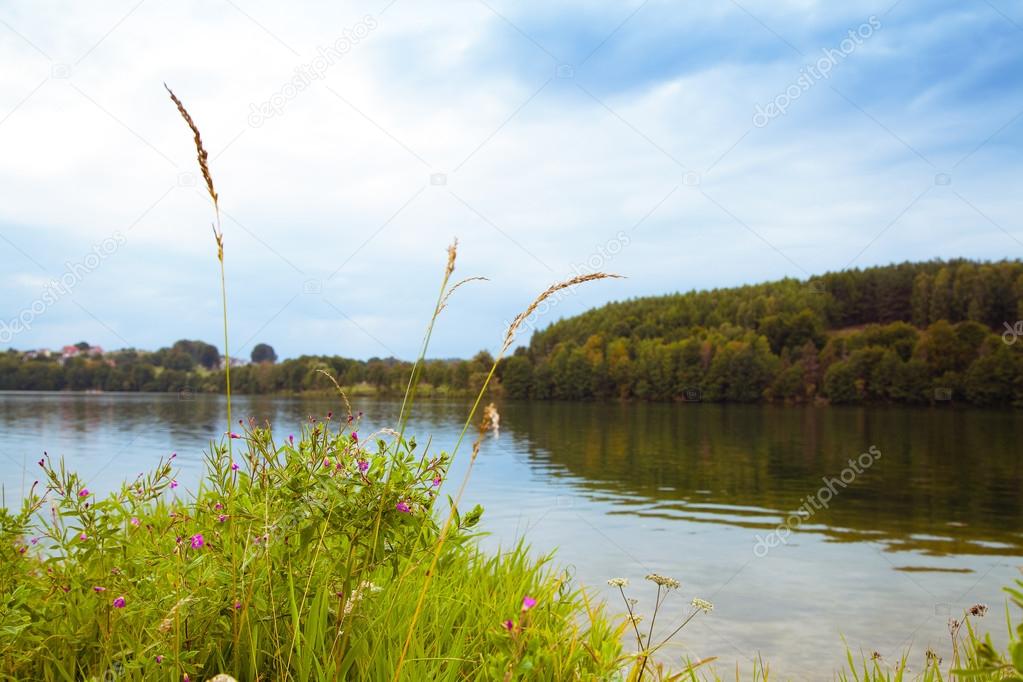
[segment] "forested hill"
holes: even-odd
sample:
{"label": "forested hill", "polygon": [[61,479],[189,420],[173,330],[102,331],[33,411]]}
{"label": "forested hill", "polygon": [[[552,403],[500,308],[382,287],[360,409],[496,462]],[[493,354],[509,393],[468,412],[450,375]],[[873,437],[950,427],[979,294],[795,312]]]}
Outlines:
{"label": "forested hill", "polygon": [[1005,329],[1023,330],[1023,263],[1019,261],[980,262],[957,260],[910,263],[829,273],[803,281],[791,279],[756,285],[643,298],[613,303],[561,321],[534,333],[527,348],[520,348],[501,365],[502,386],[510,397],[582,399],[633,398],[646,400],[761,401],[899,402],[922,403],[951,400],[984,405],[1023,403],[1023,342]]}

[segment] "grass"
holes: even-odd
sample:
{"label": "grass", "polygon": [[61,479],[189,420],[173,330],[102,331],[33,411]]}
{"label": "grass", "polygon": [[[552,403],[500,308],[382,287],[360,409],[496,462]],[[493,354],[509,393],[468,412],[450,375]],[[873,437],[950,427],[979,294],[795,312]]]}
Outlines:
{"label": "grass", "polygon": [[[681,628],[662,641],[651,641],[665,594],[679,586],[675,579],[650,575],[658,590],[645,636],[640,627],[639,605],[626,597],[624,580],[612,579],[625,601],[625,613],[616,616],[572,584],[547,555],[536,559],[524,544],[491,556],[478,550],[475,529],[484,510],[459,506],[484,439],[500,418],[493,405],[481,405],[487,386],[522,321],[546,298],[560,290],[612,275],[586,275],[550,286],[513,321],[451,452],[433,452],[405,432],[419,389],[420,370],[435,324],[455,289],[476,277],[451,285],[458,245],[451,245],[435,305],[395,428],[361,436],[346,392],[334,381],[341,411],[312,418],[296,438],[279,436],[267,425],[228,422],[226,437],[209,445],[203,481],[192,494],[178,494],[172,455],[154,470],[100,499],[59,461],[39,460],[42,475],[17,512],[0,510],[0,680],[192,680],[215,679],[312,681],[337,680],[719,680],[712,659],[668,665],[654,656]],[[1013,633],[1008,652],[1003,655],[975,634],[967,614],[952,632],[956,655],[942,673],[940,661],[929,659],[921,680],[1023,679],[1023,625]],[[891,669],[875,658],[857,661],[850,655],[844,680],[908,680],[905,659]],[[439,510],[450,466],[470,431],[475,433],[465,474]],[[219,205],[198,128],[179,98],[170,96],[193,133],[200,165],[218,217]],[[223,232],[215,227],[226,350],[227,322]],[[695,598],[683,624],[713,607]],[[770,670],[757,660],[752,679],[768,680]],[[1009,594],[1023,608],[1023,582]],[[627,653],[623,643],[634,635],[635,650]]]}

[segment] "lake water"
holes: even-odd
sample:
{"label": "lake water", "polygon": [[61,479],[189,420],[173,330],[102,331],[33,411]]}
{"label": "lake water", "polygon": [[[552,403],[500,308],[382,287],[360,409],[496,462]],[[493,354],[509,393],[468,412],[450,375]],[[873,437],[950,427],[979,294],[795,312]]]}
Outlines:
{"label": "lake water", "polygon": [[[501,403],[501,435],[484,443],[464,503],[483,503],[487,548],[506,547],[524,534],[538,553],[558,549],[557,559],[583,584],[614,600],[606,578],[629,577],[641,612],[652,603],[652,585],[641,578],[653,571],[681,579],[683,589],[666,603],[677,611],[695,595],[715,602],[713,614],[693,620],[668,656],[719,657],[724,671],[759,654],[771,664],[773,678],[829,680],[844,657],[843,635],[854,650],[877,651],[893,664],[902,650],[912,645],[911,668],[920,670],[926,647],[948,652],[947,620],[978,601],[990,604],[993,613],[979,623],[1004,642],[1004,586],[1017,576],[1023,548],[1023,413],[942,409],[542,403]],[[45,450],[80,472],[94,492],[108,490],[176,450],[182,485],[195,487],[205,447],[225,429],[222,397],[120,394],[97,395],[0,393],[0,476],[8,505],[36,478],[36,462]],[[280,434],[296,433],[308,416],[340,410],[335,400],[241,397],[234,400],[234,415],[270,420]],[[443,449],[453,444],[468,405],[433,401],[417,405],[410,430]],[[393,401],[358,399],[355,407],[365,413],[362,434],[393,424],[400,406]],[[776,532],[787,517],[791,532]],[[464,456],[453,472],[460,479]]]}

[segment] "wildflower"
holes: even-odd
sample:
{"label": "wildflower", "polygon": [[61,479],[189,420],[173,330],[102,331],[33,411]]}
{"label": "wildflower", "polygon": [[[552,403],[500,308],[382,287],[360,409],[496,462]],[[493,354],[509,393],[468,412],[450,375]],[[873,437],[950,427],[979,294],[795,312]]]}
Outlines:
{"label": "wildflower", "polygon": [[217,502],[216,504],[215,502],[214,509],[218,511],[219,511],[223,509],[223,505],[221,503]]}
{"label": "wildflower", "polygon": [[204,547],[204,539],[202,533],[194,535],[190,539],[190,544],[192,549],[198,549]]}
{"label": "wildflower", "polygon": [[369,466],[369,461],[362,459],[358,460],[358,468],[360,472],[364,473],[368,470]]}
{"label": "wildflower", "polygon": [[232,462],[231,469],[233,471],[238,471],[239,469],[239,465],[236,463]]}
{"label": "wildflower", "polygon": [[234,432],[230,432],[228,436],[232,439],[238,439],[242,437],[238,434]]}
{"label": "wildflower", "polygon": [[613,578],[606,581],[609,586],[622,588],[623,587],[628,586],[629,582],[627,578]]}
{"label": "wildflower", "polygon": [[233,606],[236,610],[240,610],[242,607],[242,603],[239,601],[235,601]]}
{"label": "wildflower", "polygon": [[94,592],[99,593],[106,591],[106,588],[101,586],[94,586],[93,588]]}
{"label": "wildflower", "polygon": [[87,540],[88,538],[87,534],[84,532],[82,532],[79,537],[80,540],[83,541]]}
{"label": "wildflower", "polygon": [[358,433],[353,431],[351,434],[351,438],[353,442],[358,443]]}
{"label": "wildflower", "polygon": [[140,525],[140,520],[136,517],[132,517],[130,521],[131,525],[137,527]]}
{"label": "wildflower", "polygon": [[713,604],[710,602],[703,599],[698,598],[694,598],[691,602],[691,606],[697,609],[701,610],[705,613],[710,613],[713,609]]}
{"label": "wildflower", "polygon": [[668,589],[678,589],[680,586],[680,582],[672,578],[653,573],[646,575],[645,579],[655,583],[660,587],[664,587]]}
{"label": "wildflower", "polygon": [[505,629],[511,632],[514,628],[514,623],[513,621],[509,619],[510,620],[505,620],[502,624]]}
{"label": "wildflower", "polygon": [[526,594],[523,599],[521,610],[524,612],[527,611],[535,606],[537,602],[536,599]]}
{"label": "wildflower", "polygon": [[396,509],[400,512],[405,513],[409,513],[411,510],[410,506],[404,501],[399,501],[396,505]]}
{"label": "wildflower", "polygon": [[438,475],[433,478],[432,483],[433,487],[437,487],[441,485],[442,480],[441,476]]}
{"label": "wildflower", "polygon": [[289,441],[293,446],[294,442],[294,435],[292,434],[290,435],[289,436]]}
{"label": "wildflower", "polygon": [[188,674],[186,673],[183,675],[182,682],[191,682],[191,680]]}
{"label": "wildflower", "polygon": [[90,493],[88,489],[87,488],[83,488],[78,494],[79,498],[83,498],[88,496]]}
{"label": "wildflower", "polygon": [[27,546],[20,546],[18,550],[19,554],[25,554],[27,550]]}
{"label": "wildflower", "polygon": [[44,467],[45,466],[45,462],[44,458],[40,458],[42,459],[38,460],[38,464],[40,467]]}
{"label": "wildflower", "polygon": [[122,596],[118,596],[120,597],[115,598],[112,604],[114,608],[124,608],[126,605],[126,599]]}
{"label": "wildflower", "polygon": [[228,518],[226,515],[222,514],[218,516],[218,520],[220,523],[224,523],[227,519]]}
{"label": "wildflower", "polygon": [[983,617],[986,613],[988,609],[987,605],[983,604],[976,604],[970,607],[969,612],[972,616]]}
{"label": "wildflower", "polygon": [[323,466],[329,468],[330,466],[330,460],[329,458],[325,458],[323,461]]}
{"label": "wildflower", "polygon": [[155,656],[155,660],[157,664],[162,663],[163,659],[164,661],[164,656],[160,654],[159,654]]}
{"label": "wildflower", "polygon": [[32,537],[30,541],[32,545],[36,545],[39,539],[38,537]]}

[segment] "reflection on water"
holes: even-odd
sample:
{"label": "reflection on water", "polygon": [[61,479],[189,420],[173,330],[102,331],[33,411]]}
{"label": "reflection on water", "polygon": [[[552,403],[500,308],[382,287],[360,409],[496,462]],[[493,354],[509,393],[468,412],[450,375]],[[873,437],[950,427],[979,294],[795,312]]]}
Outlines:
{"label": "reflection on water", "polygon": [[[527,439],[536,460],[547,465],[551,474],[572,476],[583,489],[618,497],[622,513],[771,530],[785,514],[803,506],[814,511],[799,527],[802,532],[818,532],[837,542],[875,541],[892,551],[910,550],[932,555],[959,554],[1023,554],[1023,421],[1018,413],[894,408],[793,408],[766,406],[583,405],[565,403],[506,405],[507,422]],[[849,461],[873,447],[882,453],[876,462],[853,476],[839,478]],[[828,504],[804,505],[808,494]]]}
{"label": "reflection on water", "polygon": [[[759,651],[782,678],[826,680],[845,656],[841,639],[894,660],[903,648],[913,646],[917,671],[927,646],[947,651],[946,620],[974,602],[1005,603],[999,588],[1014,577],[1023,552],[1023,416],[1018,413],[896,408],[790,408],[762,406],[507,403],[501,406],[501,436],[484,444],[464,502],[484,504],[485,545],[493,551],[525,535],[539,553],[558,548],[557,561],[601,596],[614,597],[604,585],[607,577],[629,576],[642,608],[651,601],[641,577],[653,571],[681,578],[684,589],[667,607],[679,609],[694,595],[716,603],[714,615],[695,620],[668,654],[746,663]],[[0,394],[0,479],[9,505],[35,478],[35,462],[44,452],[63,457],[98,493],[154,465],[158,458],[176,450],[183,489],[197,483],[204,449],[226,429],[223,398],[207,396],[24,394]],[[282,436],[298,431],[307,417],[339,409],[335,400],[241,397],[234,404],[235,415],[271,421]],[[448,449],[455,441],[468,405],[427,400],[416,405],[410,432],[432,436],[432,449]],[[360,434],[393,424],[400,406],[392,401],[360,400],[356,407],[367,413]],[[755,548],[794,511],[807,505],[808,495],[821,501],[782,542],[760,553]],[[840,477],[852,459],[874,446],[882,456],[825,496],[823,479]],[[1003,638],[1004,626],[992,619],[987,628]],[[456,461],[453,477],[460,479],[464,458]]]}

